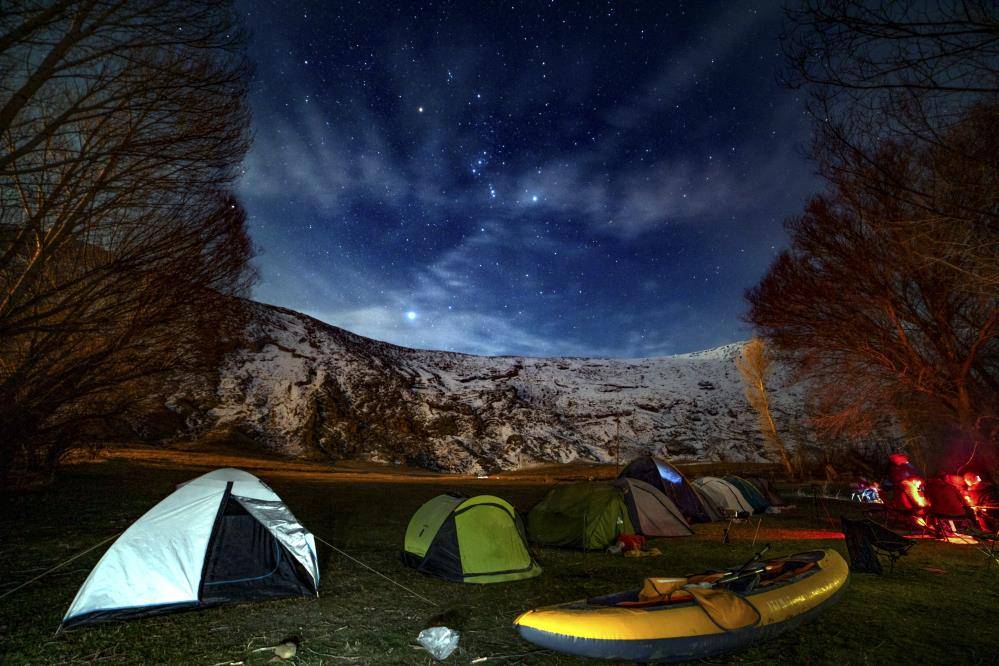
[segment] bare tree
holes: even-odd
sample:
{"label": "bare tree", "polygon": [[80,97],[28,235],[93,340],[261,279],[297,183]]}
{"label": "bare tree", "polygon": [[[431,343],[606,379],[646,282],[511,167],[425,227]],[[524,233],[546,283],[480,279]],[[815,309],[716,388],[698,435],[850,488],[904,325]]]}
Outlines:
{"label": "bare tree", "polygon": [[229,3],[206,0],[26,0],[0,12],[0,224],[0,432],[0,472],[54,466],[68,448],[118,428],[150,377],[208,362],[236,322],[233,296],[243,293],[253,278],[247,264],[252,253],[241,206],[226,192],[248,147],[247,64],[243,51],[244,35]]}
{"label": "bare tree", "polygon": [[[999,407],[999,297],[994,291],[965,289],[976,256],[957,254],[948,262],[926,262],[924,257],[936,253],[937,235],[917,233],[925,216],[940,214],[945,221],[965,214],[965,202],[997,202],[999,181],[954,175],[966,164],[960,154],[914,141],[885,141],[874,156],[875,164],[862,163],[833,175],[828,193],[812,198],[803,215],[788,223],[792,247],[780,255],[759,285],[748,293],[751,308],[748,319],[811,380],[820,425],[832,432],[865,433],[888,422],[930,430],[942,444],[944,432],[979,442],[996,440],[995,420]],[[977,109],[950,132],[980,141],[982,151],[999,149],[999,114],[989,109]],[[900,181],[924,191],[918,200],[898,192]],[[966,142],[963,136],[946,136],[948,143]]]}
{"label": "bare tree", "polygon": [[779,433],[771,412],[767,381],[774,361],[768,353],[762,340],[755,337],[744,345],[742,350],[735,362],[744,382],[746,400],[757,414],[760,430],[768,446],[778,454],[789,477],[794,478],[794,470],[784,442]]}
{"label": "bare tree", "polygon": [[[994,112],[999,104],[999,16],[992,1],[966,0],[959,2],[897,2],[893,0],[807,0],[789,7],[787,28],[782,41],[788,65],[784,73],[785,82],[806,92],[810,111],[816,121],[813,153],[824,176],[849,178],[882,167],[878,150],[887,141],[900,141],[921,151],[949,152],[962,168],[947,175],[947,181],[969,175],[983,182],[999,180],[999,166],[994,153],[970,150],[966,136],[954,129],[964,124],[973,110]],[[917,219],[886,220],[904,234],[923,234],[928,241],[919,247],[923,261],[962,271],[964,278],[955,288],[994,292],[999,288],[999,264],[994,241],[999,228],[999,210],[992,199],[977,197],[967,201],[946,196],[936,181],[913,183],[903,179],[893,182],[891,192],[905,204],[923,208]],[[877,180],[899,174],[887,169]]]}

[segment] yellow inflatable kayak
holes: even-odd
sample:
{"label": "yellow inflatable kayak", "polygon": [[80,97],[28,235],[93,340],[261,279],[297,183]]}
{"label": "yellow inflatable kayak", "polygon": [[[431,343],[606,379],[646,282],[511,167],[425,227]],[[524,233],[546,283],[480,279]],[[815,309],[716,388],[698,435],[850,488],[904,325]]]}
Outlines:
{"label": "yellow inflatable kayak", "polygon": [[584,657],[638,661],[679,661],[703,658],[738,649],[774,636],[821,612],[838,598],[849,580],[849,567],[835,550],[818,550],[750,563],[734,571],[709,573],[679,578],[648,578],[642,589],[536,609],[521,614],[514,623],[523,638],[545,648]]}

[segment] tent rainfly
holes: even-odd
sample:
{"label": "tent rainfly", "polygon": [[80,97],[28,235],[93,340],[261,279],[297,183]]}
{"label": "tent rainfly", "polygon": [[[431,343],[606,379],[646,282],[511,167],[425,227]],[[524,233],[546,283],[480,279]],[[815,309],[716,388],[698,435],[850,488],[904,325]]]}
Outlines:
{"label": "tent rainfly", "polygon": [[712,518],[702,503],[701,499],[680,471],[664,460],[650,455],[644,455],[635,459],[621,471],[620,477],[635,479],[646,483],[659,490],[671,500],[690,522],[711,522]]}
{"label": "tent rainfly", "polygon": [[451,581],[482,584],[507,582],[534,577],[541,573],[541,569],[530,553],[520,519],[511,505],[499,497],[484,495],[469,498],[453,494],[444,494],[436,497],[422,505],[413,516],[407,528],[402,556],[405,563],[419,571]]}
{"label": "tent rainfly", "polygon": [[719,516],[748,515],[752,514],[754,510],[752,506],[735,486],[721,478],[707,476],[699,478],[692,482],[693,486],[707,502],[713,505],[714,510]]}
{"label": "tent rainfly", "polygon": [[555,486],[529,513],[527,522],[528,534],[532,542],[545,545],[586,549],[601,549],[613,544],[619,534],[639,534],[650,537],[690,536],[692,531],[678,508],[661,492],[647,483],[629,478],[622,478],[612,483],[579,483]]}
{"label": "tent rainfly", "polygon": [[137,520],[108,549],[82,585],[60,625],[65,628],[100,622],[126,620],[168,612],[223,604],[297,596],[317,596],[320,577],[314,538],[268,486],[251,474],[237,469],[218,469],[183,484]]}

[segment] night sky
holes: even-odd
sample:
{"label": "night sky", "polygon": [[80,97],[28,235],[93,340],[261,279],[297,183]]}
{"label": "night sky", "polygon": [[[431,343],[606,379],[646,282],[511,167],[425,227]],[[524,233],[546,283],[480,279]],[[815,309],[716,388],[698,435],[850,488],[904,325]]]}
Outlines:
{"label": "night sky", "polygon": [[268,2],[246,0],[239,5],[253,34],[249,52],[257,68],[251,100],[255,141],[238,188],[248,210],[261,276],[254,298],[300,311],[360,334],[404,345],[484,354],[642,356],[684,353],[747,338],[743,292],[754,284],[786,241],[782,223],[818,185],[802,152],[809,132],[800,97],[776,84],[782,14],[779,3],[709,2],[490,3]]}

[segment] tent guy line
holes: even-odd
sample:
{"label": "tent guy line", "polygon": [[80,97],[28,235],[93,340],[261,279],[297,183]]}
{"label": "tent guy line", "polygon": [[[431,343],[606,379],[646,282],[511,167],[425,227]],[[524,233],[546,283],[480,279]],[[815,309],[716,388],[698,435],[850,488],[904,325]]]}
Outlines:
{"label": "tent guy line", "polygon": [[332,549],[338,553],[381,577],[434,607],[438,607],[440,605],[414,591],[354,557],[317,535],[313,534],[316,540]]}
{"label": "tent guy line", "polygon": [[12,589],[0,595],[0,601],[13,594],[32,583],[37,581],[55,571],[89,553],[99,547],[123,534],[123,531],[110,536],[87,549],[59,563],[47,570]]}

